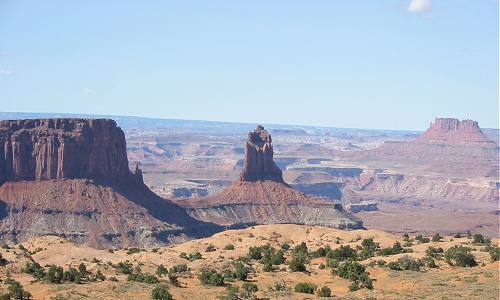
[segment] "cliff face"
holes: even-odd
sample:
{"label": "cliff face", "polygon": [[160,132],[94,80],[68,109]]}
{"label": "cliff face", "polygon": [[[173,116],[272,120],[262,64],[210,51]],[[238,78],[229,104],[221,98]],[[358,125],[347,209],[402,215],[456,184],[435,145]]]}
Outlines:
{"label": "cliff face", "polygon": [[0,180],[38,180],[84,178],[113,178],[129,175],[128,163],[124,133],[113,120],[99,119],[36,119],[28,120],[0,121]]}
{"label": "cliff face", "polygon": [[0,240],[4,242],[19,242],[36,235],[55,235],[62,236],[76,242],[98,247],[156,246],[213,233],[220,229],[217,225],[201,222],[189,216],[185,209],[154,194],[142,181],[142,171],[136,166],[135,174],[129,172],[124,132],[112,120],[64,119],[40,119],[34,120],[0,121]]}
{"label": "cliff face", "polygon": [[244,167],[238,180],[219,194],[215,196],[203,198],[175,199],[177,203],[185,207],[190,215],[195,218],[206,222],[210,222],[225,226],[246,226],[258,224],[265,224],[282,223],[316,225],[350,229],[363,227],[361,220],[345,212],[340,205],[327,200],[310,197],[294,189],[283,181],[282,173],[273,160],[273,150],[271,136],[262,126],[258,126],[256,130],[250,132],[246,146]]}
{"label": "cliff face", "polygon": [[259,125],[256,130],[249,132],[247,141],[245,145],[245,150],[244,167],[240,174],[240,181],[248,181],[271,180],[281,182],[283,183],[282,172],[273,161],[273,148],[271,135],[263,128],[265,127]]}

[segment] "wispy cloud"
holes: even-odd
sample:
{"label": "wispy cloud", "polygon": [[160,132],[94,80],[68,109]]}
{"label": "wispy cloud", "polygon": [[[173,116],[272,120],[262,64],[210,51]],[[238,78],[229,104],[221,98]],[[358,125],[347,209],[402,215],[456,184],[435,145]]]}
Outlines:
{"label": "wispy cloud", "polygon": [[2,69],[0,69],[0,76],[9,76],[13,74],[14,73],[10,70]]}
{"label": "wispy cloud", "polygon": [[418,13],[429,11],[431,9],[431,5],[430,0],[411,0],[407,8],[408,11]]}
{"label": "wispy cloud", "polygon": [[85,87],[84,89],[83,87],[83,94],[86,95],[94,95],[96,92],[93,90],[89,88]]}

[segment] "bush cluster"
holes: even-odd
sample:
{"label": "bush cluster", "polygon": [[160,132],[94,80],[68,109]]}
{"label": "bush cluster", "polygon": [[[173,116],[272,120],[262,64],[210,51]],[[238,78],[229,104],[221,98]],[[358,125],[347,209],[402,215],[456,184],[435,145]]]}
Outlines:
{"label": "bush cluster", "polygon": [[373,285],[372,280],[369,276],[369,274],[366,270],[365,267],[358,262],[349,260],[343,262],[339,264],[337,270],[332,270],[333,275],[337,275],[345,279],[348,279],[352,281],[352,284],[348,287],[352,292],[361,288],[373,289]]}
{"label": "bush cluster", "polygon": [[17,281],[9,277],[8,277],[4,280],[4,284],[8,286],[7,291],[8,289],[8,293],[2,294],[0,294],[0,299],[3,300],[8,300],[12,299],[21,300],[28,300],[32,299],[31,293],[28,293],[30,292],[24,290],[23,286]]}
{"label": "bush cluster", "polygon": [[266,273],[274,270],[274,266],[280,265],[285,262],[285,256],[284,258],[285,251],[281,249],[279,250],[276,249],[269,244],[261,246],[256,246],[250,247],[247,257],[252,260],[257,260],[264,265],[263,269]]}
{"label": "bush cluster", "polygon": [[208,268],[202,268],[200,273],[198,277],[199,279],[203,284],[215,286],[220,286],[224,285],[224,275],[212,269]]}
{"label": "bush cluster", "polygon": [[[187,260],[192,261],[198,260],[203,258],[201,253],[199,252],[195,252],[188,255],[184,252],[183,251],[180,255],[180,257]],[[208,250],[207,252],[209,252]]]}
{"label": "bush cluster", "polygon": [[173,297],[169,291],[169,289],[167,285],[162,283],[155,286],[152,291],[151,298],[153,300],[171,300],[174,298]]}
{"label": "bush cluster", "polygon": [[298,293],[314,294],[314,293],[317,288],[317,286],[311,283],[307,282],[300,282],[295,285],[294,291]]}
{"label": "bush cluster", "polygon": [[67,270],[65,272],[62,266],[51,265],[47,271],[36,262],[32,261],[33,262],[27,262],[24,268],[21,269],[22,272],[27,273],[31,275],[37,280],[43,280],[50,283],[60,284],[66,282],[82,283],[83,281],[90,282],[99,280],[104,282],[105,277],[99,269],[95,274],[93,274],[87,270],[85,264],[81,263],[80,264],[77,269],[71,267]]}
{"label": "bush cluster", "polygon": [[469,267],[478,266],[474,256],[471,252],[471,249],[467,247],[454,245],[456,246],[450,248],[446,250],[444,254],[445,260],[448,264],[455,266],[465,267]]}

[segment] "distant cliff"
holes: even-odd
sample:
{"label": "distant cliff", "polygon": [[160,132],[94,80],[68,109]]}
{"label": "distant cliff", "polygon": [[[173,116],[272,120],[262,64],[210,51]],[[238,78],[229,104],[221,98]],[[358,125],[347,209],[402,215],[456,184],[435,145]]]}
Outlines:
{"label": "distant cliff", "polygon": [[29,120],[16,120],[0,121],[0,181],[63,179],[86,178],[111,178],[129,175],[128,163],[124,133],[112,119],[31,119]]}

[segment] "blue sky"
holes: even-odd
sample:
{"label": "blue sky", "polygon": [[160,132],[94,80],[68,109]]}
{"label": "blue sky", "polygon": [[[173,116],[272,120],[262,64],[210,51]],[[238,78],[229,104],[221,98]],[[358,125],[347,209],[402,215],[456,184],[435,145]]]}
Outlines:
{"label": "blue sky", "polygon": [[498,127],[499,0],[462,0],[266,1],[42,1],[0,0],[0,111],[88,113],[228,121],[315,125],[360,128],[425,129],[435,116],[477,119],[482,127]]}

